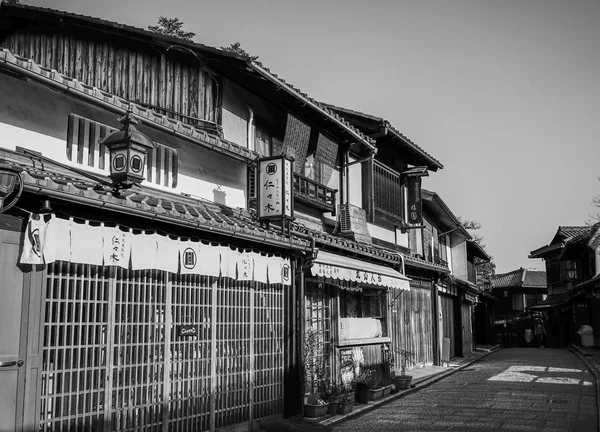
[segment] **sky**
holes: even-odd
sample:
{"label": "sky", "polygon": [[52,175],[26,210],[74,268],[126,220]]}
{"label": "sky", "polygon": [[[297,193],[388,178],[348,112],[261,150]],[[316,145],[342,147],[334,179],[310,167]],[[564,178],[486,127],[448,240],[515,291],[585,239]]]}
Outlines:
{"label": "sky", "polygon": [[584,225],[595,210],[590,201],[600,192],[600,55],[600,0],[296,0],[102,0],[20,0],[23,4],[41,6],[101,18],[143,28],[155,24],[159,16],[178,17],[185,22],[184,30],[195,32],[194,42],[217,47],[237,42],[271,70],[317,100],[382,117],[445,166],[422,181],[424,188],[437,192],[456,215],[479,222],[487,252],[495,258],[497,274],[523,267],[543,269],[543,261],[528,259],[529,252],[550,242],[559,225]]}

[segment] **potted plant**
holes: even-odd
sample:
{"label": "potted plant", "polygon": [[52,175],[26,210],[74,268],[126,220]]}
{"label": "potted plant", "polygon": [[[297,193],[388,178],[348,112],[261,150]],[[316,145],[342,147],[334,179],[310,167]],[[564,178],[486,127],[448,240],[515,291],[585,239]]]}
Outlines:
{"label": "potted plant", "polygon": [[392,375],[394,364],[394,358],[392,352],[387,345],[382,348],[382,386],[384,387],[383,396],[384,397],[390,394],[395,387],[392,382]]}
{"label": "potted plant", "polygon": [[325,372],[324,360],[321,351],[321,335],[314,327],[306,327],[303,343],[303,353],[306,379],[308,387],[308,394],[305,402],[304,413],[306,417],[313,418],[324,416],[327,413],[328,405],[320,396],[319,389],[322,384]]}
{"label": "potted plant", "polygon": [[351,385],[347,384],[342,384],[341,394],[338,400],[339,402],[337,410],[337,414],[345,415],[352,411],[354,406],[354,396]]}
{"label": "potted plant", "polygon": [[382,375],[379,370],[373,369],[375,370],[371,370],[370,378],[368,382],[368,400],[372,401],[382,398],[385,387],[383,383]]}
{"label": "potted plant", "polygon": [[378,371],[369,369],[369,370],[364,371],[356,378],[355,383],[356,392],[355,397],[357,402],[365,404],[369,402],[380,398],[383,393],[383,386],[380,385],[381,376]]}
{"label": "potted plant", "polygon": [[324,401],[328,403],[328,407],[327,414],[336,414],[339,404],[340,391],[338,385],[332,380],[327,380],[322,382],[322,387],[321,396]]}
{"label": "potted plant", "polygon": [[406,368],[409,363],[413,365],[413,360],[415,356],[413,352],[406,350],[402,349],[396,352],[400,355],[401,361],[401,376],[396,376],[392,379],[394,386],[398,389],[407,389],[411,387],[412,376],[406,374]]}

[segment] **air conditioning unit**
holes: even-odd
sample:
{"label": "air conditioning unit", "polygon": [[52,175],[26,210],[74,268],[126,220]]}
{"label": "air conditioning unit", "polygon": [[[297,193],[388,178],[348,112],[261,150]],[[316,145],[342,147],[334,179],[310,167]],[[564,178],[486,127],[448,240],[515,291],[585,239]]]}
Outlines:
{"label": "air conditioning unit", "polygon": [[351,234],[353,233],[351,225],[350,215],[349,204],[340,204],[340,211],[338,216],[339,224],[339,228],[340,234]]}

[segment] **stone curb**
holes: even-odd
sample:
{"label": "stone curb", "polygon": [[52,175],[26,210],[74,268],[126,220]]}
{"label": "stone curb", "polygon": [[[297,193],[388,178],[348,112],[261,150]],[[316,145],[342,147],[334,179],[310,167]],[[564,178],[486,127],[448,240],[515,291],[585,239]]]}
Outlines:
{"label": "stone curb", "polygon": [[600,372],[595,365],[594,365],[585,357],[590,355],[576,345],[573,345],[568,349],[572,352],[587,366],[594,376],[596,381],[595,385],[596,389],[597,420],[597,430],[600,431]]}
{"label": "stone curb", "polygon": [[501,349],[501,348],[498,344],[487,352],[475,358],[468,360],[456,367],[436,374],[425,377],[418,381],[415,381],[414,384],[419,384],[413,388],[400,391],[383,399],[363,405],[360,409],[356,410],[356,409],[346,415],[335,418],[323,420],[323,421],[317,423],[326,426],[330,426],[358,416],[370,411],[394,400],[399,399],[415,392],[449,376],[457,371],[461,370],[489,355]]}

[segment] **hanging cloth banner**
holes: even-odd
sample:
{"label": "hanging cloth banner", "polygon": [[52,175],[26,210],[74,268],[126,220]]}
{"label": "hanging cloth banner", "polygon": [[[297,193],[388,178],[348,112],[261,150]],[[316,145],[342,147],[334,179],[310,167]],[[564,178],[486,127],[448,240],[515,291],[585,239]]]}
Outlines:
{"label": "hanging cloth banner", "polygon": [[254,280],[258,282],[268,283],[268,268],[269,260],[268,256],[258,253],[253,253],[254,259]]}
{"label": "hanging cloth banner", "polygon": [[129,231],[123,231],[118,227],[104,227],[103,230],[103,250],[102,248],[104,265],[115,265],[129,270],[132,235]]}
{"label": "hanging cloth banner", "polygon": [[72,221],[58,218],[56,216],[52,215],[50,219],[46,224],[46,239],[43,245],[43,253],[46,264],[52,263],[56,261],[71,261],[71,231]]}
{"label": "hanging cloth banner", "polygon": [[221,246],[219,248],[221,252],[221,275],[224,277],[229,277],[235,279],[237,278],[236,271],[238,259],[241,257],[241,252],[234,250],[227,246]]}
{"label": "hanging cloth banner", "polygon": [[151,269],[157,268],[159,260],[158,249],[157,234],[152,234],[148,235],[143,233],[141,234],[133,235],[131,243],[131,266],[132,270]]}
{"label": "hanging cloth banner", "polygon": [[180,241],[172,239],[169,237],[156,234],[157,244],[157,263],[156,269],[162,270],[173,273],[177,273],[179,268],[179,263]]}
{"label": "hanging cloth banner", "polygon": [[21,256],[20,263],[25,264],[31,264],[33,265],[44,264],[43,249],[43,245],[46,239],[46,223],[40,215],[31,214],[27,226],[24,238],[23,250]]}
{"label": "hanging cloth banner", "polygon": [[184,242],[179,242],[179,249],[181,257],[181,274],[194,274],[218,277],[220,276],[221,256],[220,252],[217,247],[197,242],[188,241]]}
{"label": "hanging cloth banner", "polygon": [[71,248],[71,258],[72,262],[101,266],[103,263],[103,227],[98,227],[90,226],[87,220],[84,224],[80,224],[73,222],[71,226],[71,233],[72,239],[82,239],[78,241],[72,241]]}
{"label": "hanging cloth banner", "polygon": [[239,251],[228,246],[215,246],[198,242],[176,240],[154,233],[133,234],[130,230],[125,232],[121,227],[91,226],[88,221],[80,223],[51,216],[49,221],[45,222],[42,216],[32,214],[28,222],[20,262],[24,264],[48,264],[59,261],[102,266],[114,265],[127,269],[137,270],[156,269],[173,273],[192,274],[220,277],[228,277],[242,281],[253,281],[265,283],[291,285],[293,276],[289,259],[252,252]]}
{"label": "hanging cloth banner", "polygon": [[238,280],[245,281],[250,281],[254,280],[254,256],[258,254],[251,252],[247,252],[243,251],[238,257],[237,262]]}

